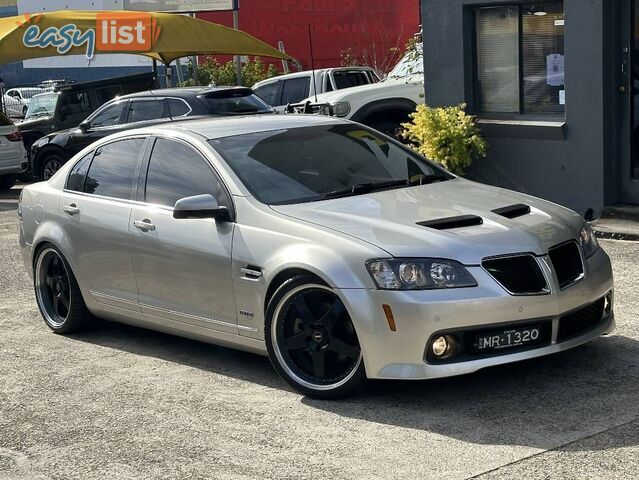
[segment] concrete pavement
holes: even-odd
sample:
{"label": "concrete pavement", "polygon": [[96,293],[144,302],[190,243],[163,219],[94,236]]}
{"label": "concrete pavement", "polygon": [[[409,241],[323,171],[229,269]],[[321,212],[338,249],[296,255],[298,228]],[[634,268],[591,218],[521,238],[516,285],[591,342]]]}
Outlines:
{"label": "concrete pavement", "polygon": [[57,336],[47,329],[39,316],[28,278],[19,259],[15,205],[17,193],[0,197],[0,479],[214,479],[453,478],[639,478],[639,295],[637,287],[639,248],[638,242],[601,241],[612,258],[616,279],[616,309],[618,328],[613,335],[568,352],[537,360],[485,370],[465,377],[425,382],[372,382],[360,396],[341,401],[325,402],[305,398],[292,391],[275,373],[266,358],[108,322],[93,331],[70,337]]}

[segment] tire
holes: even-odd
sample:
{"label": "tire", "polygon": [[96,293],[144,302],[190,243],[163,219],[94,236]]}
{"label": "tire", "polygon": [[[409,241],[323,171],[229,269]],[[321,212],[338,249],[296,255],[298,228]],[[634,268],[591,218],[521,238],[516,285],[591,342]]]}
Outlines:
{"label": "tire", "polygon": [[270,301],[266,310],[265,333],[266,346],[271,363],[280,376],[294,388],[307,396],[322,399],[332,399],[344,397],[356,391],[364,382],[366,377],[362,353],[353,324],[345,307],[333,290],[311,275],[299,275],[285,281],[277,290]]}
{"label": "tire", "polygon": [[368,125],[372,128],[394,139],[401,140],[399,133],[402,127],[400,122],[388,121],[381,121]]}
{"label": "tire", "polygon": [[87,308],[74,275],[67,261],[57,248],[52,245],[48,244],[38,250],[34,263],[34,288],[38,307],[47,326],[54,332],[58,334],[69,334],[81,331],[87,327],[94,318]]}
{"label": "tire", "polygon": [[17,176],[15,175],[3,175],[1,176],[0,177],[0,191],[8,190],[12,188],[15,184],[17,180]]}
{"label": "tire", "polygon": [[39,179],[43,180],[47,180],[53,176],[61,167],[66,161],[59,155],[55,153],[52,153],[45,156],[40,162],[40,167],[38,173]]}

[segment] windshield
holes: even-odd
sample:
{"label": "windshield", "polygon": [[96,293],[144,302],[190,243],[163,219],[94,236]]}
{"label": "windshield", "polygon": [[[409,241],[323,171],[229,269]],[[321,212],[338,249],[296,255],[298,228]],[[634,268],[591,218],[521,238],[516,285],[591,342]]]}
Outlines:
{"label": "windshield", "polygon": [[213,115],[238,115],[254,113],[269,113],[273,112],[271,107],[249,89],[235,89],[233,90],[227,90],[205,94],[198,97],[201,101],[205,103]]}
{"label": "windshield", "polygon": [[47,93],[33,96],[30,102],[24,119],[35,118],[43,116],[49,116],[54,114],[59,96],[59,93]]}
{"label": "windshield", "polygon": [[364,85],[372,83],[369,77],[365,71],[333,71],[333,77],[336,89],[342,89],[357,86]]}
{"label": "windshield", "polygon": [[359,194],[381,189],[396,188],[452,178],[448,173],[399,144],[391,141],[370,129],[358,125],[344,124],[334,124],[245,134],[210,140],[210,144],[218,151],[244,184],[259,201],[270,205],[298,203]]}
{"label": "windshield", "polygon": [[414,50],[409,51],[400,61],[389,74],[387,78],[399,78],[411,75],[424,74],[423,53],[423,49],[422,44],[417,44]]}

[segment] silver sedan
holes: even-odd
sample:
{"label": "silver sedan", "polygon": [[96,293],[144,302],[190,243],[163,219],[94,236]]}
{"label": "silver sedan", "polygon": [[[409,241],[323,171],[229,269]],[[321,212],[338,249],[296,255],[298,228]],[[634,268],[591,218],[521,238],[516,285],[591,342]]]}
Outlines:
{"label": "silver sedan", "polygon": [[547,355],[580,345],[614,329],[613,284],[610,260],[581,216],[563,207],[530,196],[475,183],[453,175],[378,132],[349,121],[305,115],[296,116],[257,116],[180,122],[118,134],[96,142],[74,157],[51,180],[25,187],[19,200],[20,244],[26,268],[33,274],[37,302],[46,324],[56,333],[69,334],[89,325],[96,316],[268,355],[276,371],[295,388],[311,397],[332,398],[353,392],[366,379],[427,379],[464,374],[486,367]]}

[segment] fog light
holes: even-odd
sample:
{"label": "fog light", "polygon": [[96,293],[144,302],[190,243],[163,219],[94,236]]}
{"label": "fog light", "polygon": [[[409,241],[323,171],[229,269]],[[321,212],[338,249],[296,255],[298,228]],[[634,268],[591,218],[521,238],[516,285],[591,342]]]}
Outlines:
{"label": "fog light", "polygon": [[448,352],[450,346],[448,340],[445,336],[441,336],[436,338],[432,343],[432,350],[436,357],[441,357],[445,356]]}

